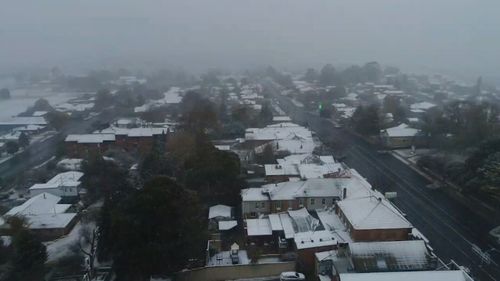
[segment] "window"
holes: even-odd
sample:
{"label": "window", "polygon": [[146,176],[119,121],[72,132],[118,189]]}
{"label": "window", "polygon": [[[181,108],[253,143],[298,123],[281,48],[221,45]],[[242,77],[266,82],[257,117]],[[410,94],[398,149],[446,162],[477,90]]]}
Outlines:
{"label": "window", "polygon": [[303,200],[301,197],[299,200],[299,206],[303,206]]}
{"label": "window", "polygon": [[275,206],[277,210],[278,208],[281,209],[281,201],[276,201]]}
{"label": "window", "polygon": [[326,203],[326,198],[323,198],[322,200],[322,204],[325,205]]}
{"label": "window", "polygon": [[261,208],[264,208],[265,206],[265,202],[261,202]]}
{"label": "window", "polygon": [[313,205],[315,204],[315,199],[313,198],[310,199],[310,204]]}
{"label": "window", "polygon": [[255,208],[257,208],[258,210],[259,206],[259,202],[255,202]]}

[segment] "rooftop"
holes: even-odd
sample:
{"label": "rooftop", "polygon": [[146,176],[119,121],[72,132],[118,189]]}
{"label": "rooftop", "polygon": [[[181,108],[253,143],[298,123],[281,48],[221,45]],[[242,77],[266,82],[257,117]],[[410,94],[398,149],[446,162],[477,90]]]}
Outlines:
{"label": "rooftop", "polygon": [[406,124],[403,123],[395,127],[389,128],[381,131],[385,133],[390,137],[412,137],[418,134],[420,130],[412,128],[411,128]]}
{"label": "rooftop", "polygon": [[347,219],[354,228],[359,230],[366,229],[398,229],[413,228],[410,223],[391,203],[381,196],[377,198],[374,194],[366,197],[348,198],[337,203],[339,207],[346,217]]}
{"label": "rooftop", "polygon": [[247,228],[247,236],[265,236],[272,235],[272,231],[271,224],[269,218],[260,218],[256,219],[248,219],[246,220]]}
{"label": "rooftop", "polygon": [[115,141],[115,135],[113,134],[101,134],[98,133],[94,134],[71,134],[66,137],[65,141],[67,142],[88,143],[102,143],[106,141]]}
{"label": "rooftop", "polygon": [[464,281],[469,280],[464,273],[460,270],[448,270],[444,271],[423,271],[401,272],[388,272],[366,273],[340,273],[340,280],[345,281],[399,281],[403,280],[408,281],[423,281],[421,280],[430,281]]}
{"label": "rooftop", "polygon": [[354,267],[357,272],[392,271],[427,270],[432,269],[430,256],[423,240],[410,240],[406,241],[369,242],[358,242],[349,244],[349,249]]}
{"label": "rooftop", "polygon": [[223,205],[214,205],[209,208],[209,214],[208,218],[211,219],[219,217],[226,218],[231,218],[231,209],[233,209],[229,206]]}

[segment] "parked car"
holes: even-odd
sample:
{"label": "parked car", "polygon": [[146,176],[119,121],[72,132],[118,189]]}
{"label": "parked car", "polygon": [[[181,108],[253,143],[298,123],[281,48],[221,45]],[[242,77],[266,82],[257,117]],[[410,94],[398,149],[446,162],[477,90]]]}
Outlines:
{"label": "parked car", "polygon": [[280,281],[287,281],[296,280],[305,281],[305,275],[301,273],[295,272],[282,272],[280,276]]}

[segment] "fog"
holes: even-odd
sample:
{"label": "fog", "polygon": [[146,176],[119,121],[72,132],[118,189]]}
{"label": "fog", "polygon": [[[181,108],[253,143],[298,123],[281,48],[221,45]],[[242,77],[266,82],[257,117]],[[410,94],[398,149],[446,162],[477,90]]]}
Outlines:
{"label": "fog", "polygon": [[327,0],[323,1],[275,0],[182,0],[177,1],[95,0],[78,1],[64,0],[39,1],[35,0],[2,0],[0,11],[0,72],[20,69],[58,66],[67,71],[81,71],[103,67],[135,67],[139,68],[182,67],[189,70],[201,70],[211,67],[234,69],[270,64],[286,69],[296,69],[308,66],[320,66],[327,62],[339,64],[362,63],[373,60],[397,66],[410,71],[439,71],[467,75],[500,76],[497,66],[500,61],[499,1],[447,0],[426,1],[404,0]]}

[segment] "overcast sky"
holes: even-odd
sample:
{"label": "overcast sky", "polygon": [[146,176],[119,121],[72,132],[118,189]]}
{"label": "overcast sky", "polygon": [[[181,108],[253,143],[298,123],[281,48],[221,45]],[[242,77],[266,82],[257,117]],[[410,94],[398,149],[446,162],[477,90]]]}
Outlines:
{"label": "overcast sky", "polygon": [[496,0],[248,0],[179,0],[175,1],[145,0],[0,0],[0,70],[33,67],[60,66],[64,69],[81,70],[101,67],[134,65],[142,67],[181,66],[187,69],[203,69],[216,66],[236,69],[250,66],[271,64],[289,69],[311,65],[316,67],[325,63],[362,63],[373,60],[402,67],[408,70],[442,70],[473,75],[500,75],[500,1]]}

